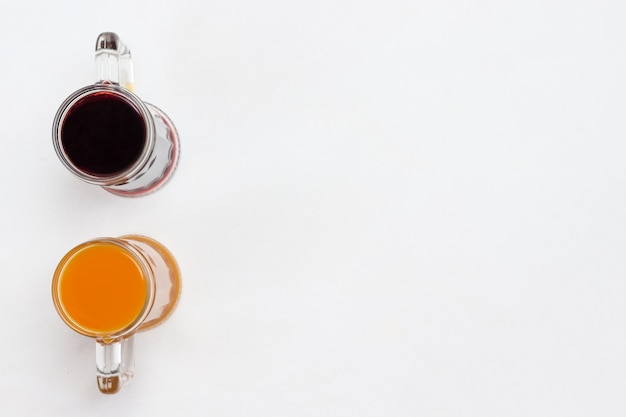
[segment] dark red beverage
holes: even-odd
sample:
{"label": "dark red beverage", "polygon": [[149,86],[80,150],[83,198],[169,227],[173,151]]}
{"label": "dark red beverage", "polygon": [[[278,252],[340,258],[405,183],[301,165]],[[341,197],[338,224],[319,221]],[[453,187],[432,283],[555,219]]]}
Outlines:
{"label": "dark red beverage", "polygon": [[146,125],[142,116],[138,109],[121,96],[108,92],[97,92],[81,99],[72,106],[62,123],[60,138],[61,145],[65,153],[72,164],[85,173],[98,176],[107,176],[116,174],[124,171],[131,167],[140,158],[146,142]]}

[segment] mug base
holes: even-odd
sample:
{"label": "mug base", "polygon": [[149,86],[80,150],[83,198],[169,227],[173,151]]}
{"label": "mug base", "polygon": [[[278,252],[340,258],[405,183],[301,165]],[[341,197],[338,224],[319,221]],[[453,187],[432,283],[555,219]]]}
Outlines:
{"label": "mug base", "polygon": [[145,331],[163,323],[171,315],[178,303],[181,292],[181,273],[178,264],[170,251],[161,243],[149,237],[142,235],[124,235],[119,238],[126,240],[133,245],[149,259],[153,262],[160,262],[160,264],[155,266],[155,270],[168,271],[164,273],[155,276],[156,283],[164,288],[169,287],[166,297],[161,300],[155,300],[156,305],[152,308],[159,312],[154,316],[150,315],[146,320],[139,328],[138,331]]}
{"label": "mug base", "polygon": [[105,186],[101,187],[106,191],[112,194],[123,197],[141,197],[153,193],[162,187],[171,179],[178,164],[180,149],[179,135],[171,119],[161,110],[152,104],[146,103],[146,104],[164,123],[166,125],[168,138],[171,142],[172,147],[170,151],[171,155],[169,164],[165,169],[161,177],[156,180],[146,187],[138,189],[128,190],[123,190],[117,189],[113,186],[109,187]]}

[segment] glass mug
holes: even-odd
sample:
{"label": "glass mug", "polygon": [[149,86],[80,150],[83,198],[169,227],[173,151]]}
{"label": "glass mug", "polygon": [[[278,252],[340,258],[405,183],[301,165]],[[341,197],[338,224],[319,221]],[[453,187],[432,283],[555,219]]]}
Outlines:
{"label": "glass mug", "polygon": [[67,169],[80,179],[91,184],[95,184],[116,195],[129,197],[145,195],[156,190],[170,178],[176,167],[179,155],[179,138],[173,123],[166,114],[152,104],[144,102],[134,93],[133,71],[130,50],[123,44],[115,33],[107,32],[98,35],[95,54],[96,72],[96,83],[80,89],[73,93],[63,102],[55,115],[52,132],[54,147],[58,156]]}
{"label": "glass mug", "polygon": [[80,244],[68,252],[57,266],[52,283],[52,294],[55,307],[62,320],[75,331],[96,340],[96,370],[98,387],[102,393],[111,394],[118,392],[123,386],[132,380],[134,373],[134,334],[154,327],[163,322],[172,312],[178,301],[181,288],[180,270],[172,254],[160,243],[148,237],[137,235],[129,235],[116,238],[99,238]]}

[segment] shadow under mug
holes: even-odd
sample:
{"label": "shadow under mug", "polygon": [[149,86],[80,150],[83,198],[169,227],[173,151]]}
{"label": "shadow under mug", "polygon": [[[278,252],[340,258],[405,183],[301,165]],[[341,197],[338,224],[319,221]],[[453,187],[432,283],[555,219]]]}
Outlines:
{"label": "shadow under mug", "polygon": [[52,283],[52,295],[55,308],[62,319],[72,330],[96,340],[96,367],[98,387],[102,393],[112,394],[117,392],[134,377],[134,335],[138,332],[147,330],[160,324],[171,314],[179,299],[181,287],[180,271],[172,254],[160,243],[148,237],[139,235],[128,235],[117,238],[105,238],[95,239],[76,246],[65,255],[56,268]]}
{"label": "shadow under mug", "polygon": [[173,123],[165,113],[153,105],[143,101],[133,92],[134,86],[132,64],[130,51],[113,32],[99,34],[96,45],[96,83],[77,90],[62,103],[54,118],[52,135],[55,150],[59,158],[68,170],[85,182],[97,185],[114,194],[129,197],[145,195],[154,191],[167,182],[175,170],[179,156],[179,137]]}

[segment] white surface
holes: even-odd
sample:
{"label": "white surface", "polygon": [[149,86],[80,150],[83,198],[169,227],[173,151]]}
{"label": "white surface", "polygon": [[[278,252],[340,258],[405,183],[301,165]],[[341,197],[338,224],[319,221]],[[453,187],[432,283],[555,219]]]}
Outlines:
{"label": "white surface", "polygon": [[[0,416],[200,415],[205,416],[621,416],[625,415],[626,223],[626,81],[626,4],[616,1],[321,1],[126,2],[4,1],[0,7],[0,111],[3,129],[3,177],[0,315]],[[95,387],[93,342],[70,331],[55,314],[50,295],[50,280],[56,264],[67,250],[86,239],[140,232],[162,241],[178,257],[185,284],[179,308],[165,325],[137,337],[136,380],[116,397],[101,396]],[[93,47],[99,31],[116,30],[133,51],[138,95],[166,110],[178,127],[182,144],[181,164],[173,180],[158,193],[141,199],[121,199],[74,179],[55,157],[50,138],[52,118],[61,101],[74,90],[93,81]]]}

